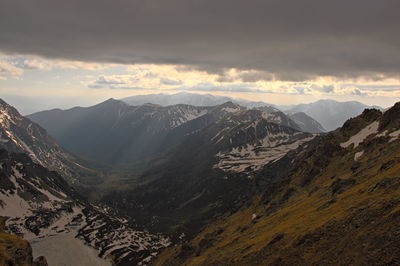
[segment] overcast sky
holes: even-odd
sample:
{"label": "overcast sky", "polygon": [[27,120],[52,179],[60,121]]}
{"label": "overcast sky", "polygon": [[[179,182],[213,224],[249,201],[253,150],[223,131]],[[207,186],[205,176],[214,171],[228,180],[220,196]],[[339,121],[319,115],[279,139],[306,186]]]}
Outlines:
{"label": "overcast sky", "polygon": [[138,94],[186,91],[218,94],[283,104],[314,101],[323,98],[342,100],[356,100],[369,104],[388,106],[400,100],[400,0],[301,0],[107,0],[0,0],[0,96],[26,105],[30,102],[40,103],[44,108],[55,106],[89,105],[110,97],[116,98]]}

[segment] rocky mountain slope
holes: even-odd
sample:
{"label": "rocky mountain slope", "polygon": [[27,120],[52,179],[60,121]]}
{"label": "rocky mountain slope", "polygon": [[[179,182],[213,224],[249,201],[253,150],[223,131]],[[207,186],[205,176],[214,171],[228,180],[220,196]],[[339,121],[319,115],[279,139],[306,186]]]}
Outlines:
{"label": "rocky mountain slope", "polygon": [[[144,231],[135,229],[134,225],[124,218],[120,218],[109,208],[95,206],[85,201],[66,182],[58,173],[48,170],[41,165],[34,162],[28,155],[17,153],[10,153],[5,150],[0,149],[0,214],[7,218],[6,225],[6,231],[22,236],[31,243],[35,256],[44,255],[52,266],[61,263],[69,265],[77,265],[82,262],[98,265],[110,265],[111,260],[118,265],[145,264],[156,255],[158,250],[168,245],[170,240],[162,236],[150,234]],[[69,247],[72,249],[67,251],[64,247]],[[74,256],[68,256],[69,252]]]}
{"label": "rocky mountain slope", "polygon": [[305,132],[314,133],[319,133],[326,132],[326,131],[322,125],[317,121],[303,112],[298,112],[296,113],[287,113],[288,117],[298,125],[301,131]]}
{"label": "rocky mountain slope", "polygon": [[156,152],[168,132],[184,123],[206,114],[206,108],[186,105],[178,105],[167,107],[151,104],[147,104],[139,106],[130,106],[120,101],[110,99],[110,100],[88,108],[74,108],[66,111],[58,110],[47,111],[34,114],[28,117],[43,126],[58,140],[61,145],[78,154],[96,160],[114,165],[131,163]]}
{"label": "rocky mountain slope", "polygon": [[249,202],[231,215],[218,217],[203,228],[199,234],[180,245],[169,248],[160,255],[155,265],[356,265],[396,265],[400,263],[400,236],[399,232],[400,216],[400,137],[400,102],[384,113],[377,110],[366,110],[361,115],[346,122],[341,129],[316,138],[287,153],[284,157],[265,166],[254,178],[262,188]]}
{"label": "rocky mountain slope", "polygon": [[53,138],[49,136],[45,130],[37,124],[19,114],[17,110],[0,99],[0,147],[10,151],[17,152],[26,153],[36,162],[52,170],[56,170],[71,182],[88,182],[92,179],[97,179],[97,172],[85,166],[86,162],[79,158],[69,153],[60,147]]}

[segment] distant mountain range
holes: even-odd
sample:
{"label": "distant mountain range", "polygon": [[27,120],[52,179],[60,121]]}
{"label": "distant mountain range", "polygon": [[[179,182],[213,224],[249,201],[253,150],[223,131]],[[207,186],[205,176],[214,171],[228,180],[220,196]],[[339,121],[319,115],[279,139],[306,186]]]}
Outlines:
{"label": "distant mountain range", "polygon": [[130,105],[136,106],[141,105],[146,103],[150,103],[157,104],[163,106],[182,104],[197,106],[212,106],[219,105],[231,101],[243,106],[248,107],[259,107],[269,105],[271,105],[261,101],[257,102],[223,96],[218,96],[210,94],[200,94],[184,92],[180,92],[175,94],[157,94],[139,95],[120,99]]}
{"label": "distant mountain range", "polygon": [[[154,94],[133,96],[121,99],[123,101],[133,106],[138,106],[147,103],[151,103],[163,106],[182,104],[197,106],[215,106],[226,102],[231,101],[245,107],[249,108],[267,106],[272,106],[286,113],[292,113],[303,112],[318,122],[325,131],[331,131],[341,126],[349,118],[357,116],[366,108],[377,108],[381,110],[379,106],[370,106],[357,102],[339,102],[331,100],[322,100],[314,103],[294,105],[275,105],[267,102],[259,101],[252,101],[224,96],[220,96],[209,94],[200,94],[184,92],[180,92],[175,94]],[[29,114],[49,108],[49,106],[57,106],[57,103],[50,104],[53,100],[41,97],[29,97],[5,95],[4,97],[16,106],[25,114]],[[59,108],[65,108],[66,103],[59,99],[55,102],[59,102]],[[74,99],[77,105],[86,106],[81,99]]]}
{"label": "distant mountain range", "polygon": [[[28,116],[28,118],[44,127],[63,147],[81,156],[112,165],[119,165],[123,164],[130,165],[134,162],[153,159],[169,149],[165,147],[172,148],[183,140],[185,136],[202,129],[228,116],[233,117],[239,116],[251,110],[232,102],[228,102],[214,106],[195,106],[184,104],[162,106],[154,104],[144,104],[137,106],[131,106],[122,101],[110,99],[102,103],[86,108],[78,107],[67,110],[58,109],[40,112]],[[293,128],[295,130],[316,133],[323,132],[322,127],[310,117],[302,116],[303,121],[298,124],[288,116],[273,107],[261,107],[254,109],[254,113],[269,122]]]}
{"label": "distant mountain range", "polygon": [[348,102],[339,102],[331,100],[320,100],[314,103],[306,104],[299,104],[285,111],[288,113],[295,113],[302,112],[308,115],[318,121],[327,131],[331,131],[336,129],[342,126],[345,121],[351,118],[359,115],[367,108],[374,108],[380,110],[383,108],[376,106],[368,106],[359,102],[354,101]]}
{"label": "distant mountain range", "polygon": [[[243,106],[251,108],[255,107],[272,106],[287,113],[292,114],[302,112],[314,119],[322,126],[320,130],[324,129],[328,131],[331,131],[343,125],[346,120],[352,117],[358,116],[365,108],[376,108],[382,111],[382,108],[377,106],[369,106],[355,101],[349,102],[339,102],[332,100],[321,100],[313,103],[307,104],[292,105],[288,106],[271,104],[260,101],[256,102],[241,99],[237,99],[223,96],[216,96],[209,94],[204,95],[184,92],[170,95],[164,94],[155,94],[134,96],[121,99],[123,101],[132,105],[140,105],[146,103],[152,103],[164,106],[176,104],[188,104],[196,106],[213,106],[227,101],[231,101]],[[300,115],[297,116],[299,119]]]}

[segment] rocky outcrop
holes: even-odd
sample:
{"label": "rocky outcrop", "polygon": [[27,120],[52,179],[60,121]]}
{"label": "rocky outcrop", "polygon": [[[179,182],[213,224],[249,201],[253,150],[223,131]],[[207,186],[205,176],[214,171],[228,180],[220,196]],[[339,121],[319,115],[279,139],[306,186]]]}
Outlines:
{"label": "rocky outcrop", "polygon": [[32,249],[29,242],[15,235],[9,234],[4,232],[4,218],[0,217],[0,265],[26,266],[46,266],[48,265],[45,257],[41,256],[33,260]]}

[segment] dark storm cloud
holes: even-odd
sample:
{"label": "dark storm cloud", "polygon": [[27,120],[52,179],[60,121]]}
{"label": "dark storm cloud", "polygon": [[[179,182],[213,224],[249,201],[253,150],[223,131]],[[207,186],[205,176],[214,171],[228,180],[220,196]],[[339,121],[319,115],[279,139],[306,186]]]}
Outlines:
{"label": "dark storm cloud", "polygon": [[30,53],[50,57],[103,62],[136,63],[165,63],[189,65],[215,73],[231,67],[256,70],[274,74],[278,79],[291,80],[302,80],[320,75],[332,75],[340,77],[353,77],[381,73],[387,76],[399,76],[400,62],[400,1],[396,0],[290,0],[104,0],[37,0],[33,1],[19,0],[0,0],[0,48],[3,52]]}

